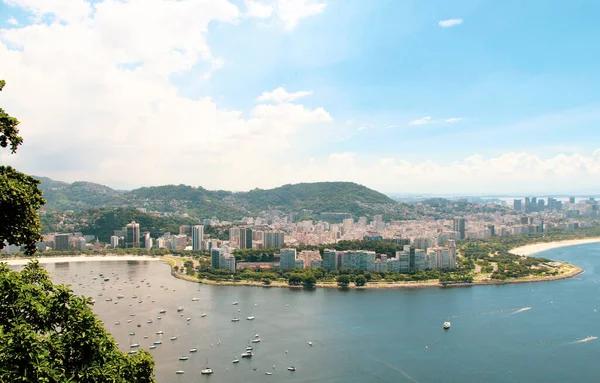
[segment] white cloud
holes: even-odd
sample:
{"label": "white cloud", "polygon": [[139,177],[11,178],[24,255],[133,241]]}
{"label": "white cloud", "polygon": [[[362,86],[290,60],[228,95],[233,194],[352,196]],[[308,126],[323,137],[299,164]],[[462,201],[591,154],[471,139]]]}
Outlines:
{"label": "white cloud", "polygon": [[463,20],[459,18],[454,18],[456,19],[452,19],[442,20],[438,22],[438,25],[443,28],[447,28],[459,25],[463,23]]}
{"label": "white cloud", "polygon": [[61,21],[70,22],[81,21],[86,19],[90,15],[92,8],[90,4],[84,0],[4,0],[4,2],[10,6],[14,6],[22,8],[27,11],[32,13],[35,18],[39,19],[46,15],[52,15],[56,19]]}
{"label": "white cloud", "polygon": [[13,17],[11,17],[6,21],[10,24],[16,26],[20,25],[19,24],[18,20]]}
{"label": "white cloud", "polygon": [[246,16],[250,17],[263,18],[270,18],[274,10],[274,7],[267,4],[260,3],[259,1],[249,0],[245,0],[246,9]]}
{"label": "white cloud", "polygon": [[409,125],[423,125],[428,124],[432,122],[432,117],[430,116],[426,116],[409,122]]}
{"label": "white cloud", "polygon": [[412,162],[396,156],[372,156],[346,152],[330,154],[326,159],[309,164],[289,165],[284,167],[282,183],[328,181],[334,180],[358,182],[382,191],[391,192],[416,192],[445,194],[450,193],[524,193],[528,192],[545,193],[592,192],[600,188],[600,149],[597,149],[591,156],[576,154],[568,155],[560,153],[550,157],[541,157],[530,153],[510,152],[491,158],[486,158],[480,155],[473,155],[454,162],[437,162],[428,160],[420,162]]}
{"label": "white cloud", "polygon": [[[427,116],[411,121],[407,124],[412,125],[425,125],[429,124],[448,123],[454,123],[466,120],[466,118],[452,118],[438,119],[434,119],[430,116]],[[393,125],[392,125],[388,127],[393,127]]]}
{"label": "white cloud", "polygon": [[308,96],[312,94],[312,91],[301,91],[292,93],[288,93],[284,88],[279,87],[270,92],[264,92],[258,97],[257,101],[262,102],[271,102],[281,103],[290,102],[300,98]]}
{"label": "white cloud", "polygon": [[254,187],[261,178],[251,171],[237,178],[228,176],[239,172],[240,163],[251,164],[257,169],[285,154],[298,135],[315,135],[320,124],[329,124],[333,119],[324,108],[311,108],[292,102],[311,92],[289,93],[281,87],[264,95],[276,104],[258,104],[247,116],[241,111],[223,109],[210,97],[191,99],[182,96],[169,80],[172,74],[184,72],[197,64],[217,67],[221,61],[214,57],[206,41],[208,24],[216,21],[235,23],[239,16],[239,9],[225,0],[192,1],[132,0],[127,2],[108,0],[95,4],[95,12],[81,19],[82,12],[57,6],[40,9],[47,1],[12,0],[37,15],[60,14],[60,22],[38,23],[24,27],[0,30],[0,57],[3,78],[7,80],[7,86],[1,95],[2,107],[21,120],[20,130],[26,142],[15,156],[2,155],[1,160],[31,174],[44,175],[69,181],[90,180],[115,186],[175,183],[200,184],[207,187],[237,189]]}
{"label": "white cloud", "polygon": [[322,3],[312,0],[276,0],[276,10],[278,17],[283,23],[286,30],[291,30],[296,27],[301,19],[322,13],[326,7],[326,3]]}

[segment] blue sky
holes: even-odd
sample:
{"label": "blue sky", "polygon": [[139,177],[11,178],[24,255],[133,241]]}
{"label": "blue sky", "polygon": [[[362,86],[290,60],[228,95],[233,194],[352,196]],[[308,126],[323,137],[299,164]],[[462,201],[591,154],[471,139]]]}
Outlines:
{"label": "blue sky", "polygon": [[[162,183],[181,183],[240,190],[255,187],[272,187],[282,183],[321,180],[351,180],[388,192],[595,192],[600,174],[600,73],[597,69],[600,3],[593,1],[543,1],[265,0],[252,2],[273,9],[266,15],[251,14],[249,1],[210,0],[197,9],[207,15],[189,35],[175,31],[178,24],[186,25],[185,12],[166,13],[159,0],[149,0],[143,12],[136,12],[135,0],[120,2],[105,0],[89,5],[90,12],[81,16],[72,4],[86,2],[58,0],[54,9],[42,0],[3,0],[0,4],[0,42],[7,48],[1,51],[16,66],[4,75],[11,85],[33,73],[44,73],[51,79],[61,79],[60,69],[45,69],[45,60],[56,59],[42,48],[50,41],[67,46],[59,50],[70,57],[64,68],[74,65],[82,77],[60,95],[95,101],[96,108],[81,106],[78,127],[89,133],[89,147],[74,148],[65,141],[69,155],[81,159],[79,168],[60,158],[66,151],[25,149],[26,155],[0,158],[37,173],[41,157],[50,176],[71,181],[82,177],[120,187]],[[185,149],[158,148],[170,159],[159,169],[136,151],[111,153],[112,161],[92,158],[94,140],[102,128],[97,119],[125,124],[114,133],[127,132],[127,137],[147,137],[151,148],[166,120],[176,136],[168,147],[189,144]],[[160,170],[160,175],[152,178],[120,172],[117,164],[135,154],[147,171]],[[151,27],[159,32],[156,51],[144,51],[146,33],[139,40],[117,41],[123,36]],[[26,104],[26,94],[10,95],[1,94],[23,117],[23,131],[28,118],[41,124]],[[119,113],[111,102],[126,91],[98,84],[98,78],[117,79],[132,94],[118,105],[128,107]],[[281,88],[290,94],[303,91],[311,94],[285,101],[257,101],[259,95]],[[268,172],[235,178],[235,161],[246,161]],[[54,32],[43,39],[33,33],[33,27]],[[180,53],[188,58],[174,57],[167,66],[163,57]],[[57,120],[72,121],[74,117],[57,113]],[[132,87],[148,98],[138,102]],[[199,167],[212,169],[200,176],[193,171]],[[458,20],[452,26],[442,27],[443,20]],[[38,127],[32,144],[45,130]],[[150,23],[164,15],[165,24]],[[203,38],[188,42],[193,32]],[[99,118],[84,122],[92,113]],[[8,22],[13,16],[19,24]],[[112,145],[122,144],[116,137]],[[90,55],[98,56],[87,64]]]}

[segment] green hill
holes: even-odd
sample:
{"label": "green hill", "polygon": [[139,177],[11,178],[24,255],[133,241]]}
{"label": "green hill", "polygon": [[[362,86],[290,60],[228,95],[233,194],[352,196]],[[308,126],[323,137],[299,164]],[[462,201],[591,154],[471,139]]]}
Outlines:
{"label": "green hill", "polygon": [[369,209],[367,205],[396,204],[396,202],[383,194],[358,184],[349,182],[320,182],[316,183],[310,183],[290,184],[268,190],[256,189],[243,193],[235,193],[236,198],[247,203],[248,209],[253,211],[277,208],[277,209],[290,210],[306,209],[313,210],[317,213],[324,212],[347,212],[359,215],[365,214]]}
{"label": "green hill", "polygon": [[119,192],[106,186],[89,182],[75,182],[71,184],[52,180],[44,177],[37,177],[42,180],[42,189],[47,202],[45,210],[61,212],[68,210],[83,212],[88,209],[129,207],[142,208],[151,211],[172,213],[181,216],[186,214],[191,217],[201,219],[216,217],[221,220],[236,220],[248,215],[255,215],[265,210],[276,209],[286,212],[296,212],[301,209],[313,210],[315,215],[324,212],[350,213],[356,216],[367,216],[384,213],[390,218],[395,216],[399,205],[389,197],[359,184],[348,182],[326,182],[286,185],[272,189],[255,189],[248,192],[213,191],[202,188],[185,185],[168,185],[152,187],[145,187],[126,192]]}

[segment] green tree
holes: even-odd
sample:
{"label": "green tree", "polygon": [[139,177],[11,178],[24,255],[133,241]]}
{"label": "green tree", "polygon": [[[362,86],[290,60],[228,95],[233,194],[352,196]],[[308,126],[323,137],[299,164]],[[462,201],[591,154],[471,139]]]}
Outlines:
{"label": "green tree", "polygon": [[336,278],[339,287],[348,287],[350,280],[349,276],[345,274],[341,275],[340,275]]}
{"label": "green tree", "polygon": [[136,355],[128,356],[119,350],[114,340],[104,328],[101,322],[91,310],[92,302],[90,298],[75,296],[67,285],[53,285],[46,271],[36,261],[32,261],[20,272],[13,271],[6,263],[0,263],[0,294],[2,301],[0,308],[0,382],[45,382],[49,383],[68,382],[116,382],[123,383],[130,382],[147,383],[154,382],[153,371],[154,363],[150,354],[144,349]]}
{"label": "green tree", "polygon": [[363,275],[358,275],[355,280],[355,282],[356,286],[360,287],[365,286],[367,282],[367,278]]}
{"label": "green tree", "polygon": [[300,285],[303,281],[303,276],[297,273],[292,273],[288,278],[288,284],[294,286]]}
{"label": "green tree", "polygon": [[[39,181],[25,174],[18,172],[10,166],[0,166],[0,249],[4,248],[6,242],[15,245],[24,245],[26,255],[33,255],[36,251],[36,242],[42,239],[41,230],[41,225],[38,213],[39,208],[45,203],[41,191],[38,187]],[[17,127],[19,122],[16,118],[11,117],[0,107],[0,147],[5,148],[9,147],[13,155],[17,150],[18,146],[22,144],[23,140]],[[0,92],[3,88],[6,81],[0,80]]]}
{"label": "green tree", "polygon": [[317,280],[315,276],[311,274],[309,275],[308,275],[304,278],[302,283],[305,288],[314,288],[317,282]]}

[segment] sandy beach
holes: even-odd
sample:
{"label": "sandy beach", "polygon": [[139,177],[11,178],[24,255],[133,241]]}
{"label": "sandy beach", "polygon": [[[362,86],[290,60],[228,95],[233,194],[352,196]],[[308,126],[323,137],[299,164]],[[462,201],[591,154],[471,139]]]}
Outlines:
{"label": "sandy beach", "polygon": [[600,237],[593,237],[595,238],[578,239],[553,242],[541,243],[527,245],[515,248],[510,250],[511,253],[524,256],[529,256],[548,250],[564,247],[600,242]]}
{"label": "sandy beach", "polygon": [[42,264],[52,263],[73,262],[103,261],[158,261],[162,258],[145,256],[121,255],[109,255],[105,256],[75,256],[53,257],[27,258],[13,259],[0,260],[0,262],[5,262],[10,265],[24,265],[32,259],[37,259]]}

